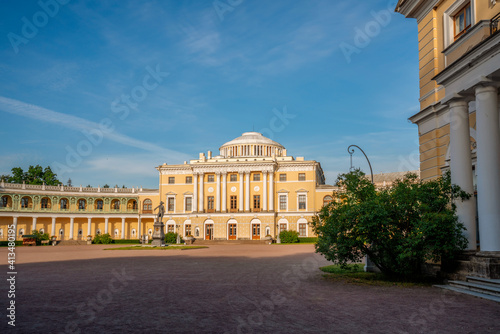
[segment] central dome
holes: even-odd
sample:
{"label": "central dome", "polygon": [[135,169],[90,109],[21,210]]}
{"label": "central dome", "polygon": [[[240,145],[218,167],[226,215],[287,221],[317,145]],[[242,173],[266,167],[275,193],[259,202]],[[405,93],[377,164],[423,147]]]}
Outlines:
{"label": "central dome", "polygon": [[233,157],[263,157],[282,156],[284,148],[282,145],[268,138],[257,132],[245,132],[241,136],[230,141],[224,144],[220,147],[220,155],[226,158]]}

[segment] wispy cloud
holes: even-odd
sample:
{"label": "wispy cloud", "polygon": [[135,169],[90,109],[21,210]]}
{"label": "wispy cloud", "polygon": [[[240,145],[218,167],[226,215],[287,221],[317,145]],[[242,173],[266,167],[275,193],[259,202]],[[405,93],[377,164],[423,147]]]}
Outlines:
{"label": "wispy cloud", "polygon": [[[100,128],[99,124],[79,117],[54,111],[6,97],[0,96],[0,110],[17,115],[44,122],[56,124],[67,128],[79,131],[92,131]],[[114,142],[152,152],[156,152],[165,155],[169,155],[177,157],[187,157],[185,154],[172,150],[161,147],[155,144],[136,139],[120,133],[116,131],[117,130],[103,133],[104,137]]]}

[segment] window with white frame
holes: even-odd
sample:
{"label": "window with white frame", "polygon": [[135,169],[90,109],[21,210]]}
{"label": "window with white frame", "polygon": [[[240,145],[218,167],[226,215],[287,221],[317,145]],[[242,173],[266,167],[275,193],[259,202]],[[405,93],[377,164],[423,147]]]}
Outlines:
{"label": "window with white frame", "polygon": [[192,197],[190,196],[185,198],[185,211],[187,212],[192,211]]}
{"label": "window with white frame", "polygon": [[444,48],[446,48],[452,44],[456,40],[467,32],[471,27],[475,25],[475,14],[476,0],[457,0],[449,7],[445,11],[443,16]]}
{"label": "window with white frame", "polygon": [[287,196],[286,194],[283,194],[279,195],[279,206],[280,210],[285,211],[287,210]]}
{"label": "window with white frame", "polygon": [[305,194],[298,194],[298,209],[301,210],[305,210],[307,206],[307,195]]}
{"label": "window with white frame", "polygon": [[167,197],[167,210],[170,211],[174,211],[175,209],[175,198],[173,197]]}
{"label": "window with white frame", "polygon": [[168,177],[168,184],[175,184],[175,177]]}

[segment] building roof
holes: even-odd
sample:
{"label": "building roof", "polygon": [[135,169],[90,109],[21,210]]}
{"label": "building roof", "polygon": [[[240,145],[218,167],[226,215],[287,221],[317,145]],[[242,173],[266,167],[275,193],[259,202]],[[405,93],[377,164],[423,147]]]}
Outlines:
{"label": "building roof", "polygon": [[241,136],[234,139],[222,145],[221,148],[228,146],[239,145],[252,144],[250,145],[259,144],[277,146],[284,149],[284,147],[280,144],[264,136],[260,133],[256,132],[245,132]]}

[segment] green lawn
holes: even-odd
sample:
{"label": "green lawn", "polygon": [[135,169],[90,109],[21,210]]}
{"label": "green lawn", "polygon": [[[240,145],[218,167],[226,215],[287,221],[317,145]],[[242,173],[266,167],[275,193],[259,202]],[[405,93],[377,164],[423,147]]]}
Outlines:
{"label": "green lawn", "polygon": [[177,246],[157,247],[152,247],[132,246],[127,246],[129,247],[125,247],[107,248],[103,250],[181,250],[194,249],[209,248],[206,246]]}

